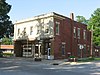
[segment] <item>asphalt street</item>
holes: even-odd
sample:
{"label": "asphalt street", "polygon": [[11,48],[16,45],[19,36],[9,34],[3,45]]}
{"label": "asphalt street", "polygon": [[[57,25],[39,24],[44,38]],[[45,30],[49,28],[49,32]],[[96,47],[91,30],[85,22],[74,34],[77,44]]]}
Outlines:
{"label": "asphalt street", "polygon": [[[34,61],[31,57],[30,59],[28,58],[0,58],[0,75],[100,75],[100,61],[91,62],[83,63],[77,63],[71,64],[66,62],[66,63],[67,64],[63,64],[61,63],[65,63],[63,60],[43,60],[39,62]],[[59,65],[53,65],[53,63],[59,63]]]}

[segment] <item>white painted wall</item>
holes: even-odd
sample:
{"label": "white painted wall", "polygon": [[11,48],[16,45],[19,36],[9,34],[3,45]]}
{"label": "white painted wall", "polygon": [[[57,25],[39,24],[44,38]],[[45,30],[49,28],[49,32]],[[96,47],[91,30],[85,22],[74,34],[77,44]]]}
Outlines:
{"label": "white painted wall", "polygon": [[[26,26],[26,33],[28,36],[29,40],[33,40],[37,38],[38,37],[44,38],[53,37],[54,31],[53,29],[54,25],[54,21],[52,16],[52,12],[51,14],[47,14],[43,16],[43,14],[41,17],[41,15],[36,18],[36,17],[30,19],[26,19],[21,21],[17,21],[14,26],[14,40],[18,40],[20,36],[21,38],[21,35],[18,36],[18,29],[20,29],[20,33],[22,33],[22,32]],[[33,32],[31,36],[30,34],[30,27],[33,26]],[[46,32],[45,32],[47,28],[49,29],[47,34]],[[37,34],[37,33],[39,29],[39,34]]]}

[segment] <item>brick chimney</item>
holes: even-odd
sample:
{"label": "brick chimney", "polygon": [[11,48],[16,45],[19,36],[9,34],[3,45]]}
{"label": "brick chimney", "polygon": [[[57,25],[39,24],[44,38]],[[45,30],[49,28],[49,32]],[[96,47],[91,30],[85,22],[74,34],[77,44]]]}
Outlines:
{"label": "brick chimney", "polygon": [[74,13],[70,13],[70,19],[74,20]]}

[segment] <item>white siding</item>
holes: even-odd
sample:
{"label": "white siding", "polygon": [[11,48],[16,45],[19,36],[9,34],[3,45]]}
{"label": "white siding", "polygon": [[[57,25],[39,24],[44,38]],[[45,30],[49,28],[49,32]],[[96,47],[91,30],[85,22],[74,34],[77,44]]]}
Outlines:
{"label": "white siding", "polygon": [[[17,33],[18,35],[18,29],[20,29],[20,34],[21,34],[25,27],[26,27],[26,35],[28,35],[29,40],[33,40],[37,38],[38,37],[44,38],[53,37],[53,32],[54,34],[53,29],[54,25],[53,21],[54,23],[53,19],[54,18],[49,16],[48,18],[48,15],[45,19],[45,17],[39,19],[35,19],[28,21],[30,20],[27,20],[23,21],[25,20],[17,22],[16,22],[14,26],[14,40],[20,39],[18,38],[22,36],[20,35],[18,37]],[[31,36],[30,34],[30,27],[33,26],[33,32]],[[40,33],[38,35],[37,33],[38,29],[37,26],[38,24]],[[45,31],[48,26],[49,31],[47,32],[49,33],[45,33]]]}

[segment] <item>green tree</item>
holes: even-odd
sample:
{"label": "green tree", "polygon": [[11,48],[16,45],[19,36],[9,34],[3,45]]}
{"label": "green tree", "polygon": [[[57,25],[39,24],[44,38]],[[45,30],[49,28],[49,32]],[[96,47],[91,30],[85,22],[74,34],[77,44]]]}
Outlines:
{"label": "green tree", "polygon": [[13,43],[12,39],[5,36],[5,37],[2,38],[2,43],[0,44],[7,45],[12,45]]}
{"label": "green tree", "polygon": [[6,14],[8,14],[11,8],[11,4],[10,6],[7,2],[6,4],[6,0],[0,0],[0,38],[4,37],[5,34],[8,38],[10,34],[11,36],[13,32],[14,27],[13,29],[13,26],[12,21],[8,20],[11,18]]}
{"label": "green tree", "polygon": [[86,18],[82,16],[76,16],[76,21],[84,24],[88,24],[88,20],[84,19]]}
{"label": "green tree", "polygon": [[88,27],[88,29],[93,30],[93,42],[96,46],[100,46],[100,8],[97,8],[97,10],[95,10],[93,14],[92,14],[88,24],[89,24]]}

